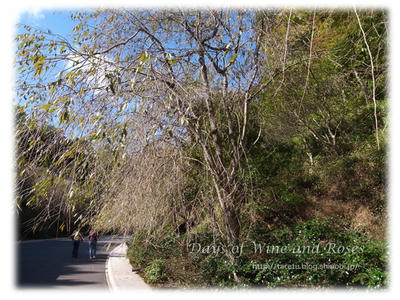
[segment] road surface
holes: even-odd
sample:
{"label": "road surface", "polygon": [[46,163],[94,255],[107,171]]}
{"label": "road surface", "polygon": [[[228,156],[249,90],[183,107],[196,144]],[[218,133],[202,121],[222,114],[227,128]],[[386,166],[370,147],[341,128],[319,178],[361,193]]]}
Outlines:
{"label": "road surface", "polygon": [[17,252],[16,263],[16,284],[18,288],[86,288],[107,289],[107,284],[105,270],[105,266],[108,255],[108,253],[125,240],[123,237],[101,237],[97,244],[97,249],[96,258],[92,260],[89,259],[87,238],[80,244],[78,258],[72,258],[72,241],[66,238],[60,239],[38,240],[18,242],[16,247]]}

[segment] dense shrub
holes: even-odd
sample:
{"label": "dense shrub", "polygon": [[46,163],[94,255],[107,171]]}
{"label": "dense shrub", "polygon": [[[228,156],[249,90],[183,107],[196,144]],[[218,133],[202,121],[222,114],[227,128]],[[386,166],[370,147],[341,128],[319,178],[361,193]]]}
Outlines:
{"label": "dense shrub", "polygon": [[[311,286],[331,287],[340,286],[356,287],[361,286],[372,288],[387,286],[387,276],[386,267],[387,261],[386,246],[384,242],[368,238],[363,234],[352,231],[349,227],[349,222],[340,222],[334,219],[313,219],[287,228],[264,233],[258,232],[251,236],[251,240],[245,241],[242,255],[236,257],[234,263],[223,254],[216,254],[194,253],[169,238],[159,243],[159,249],[153,246],[144,246],[138,242],[138,238],[130,243],[129,256],[132,260],[145,268],[144,278],[150,283],[157,283],[168,282],[174,285],[174,279],[187,286],[257,286],[280,287]],[[267,253],[267,246],[291,249],[307,249],[288,251],[281,253],[273,250]],[[198,237],[197,242],[205,246],[211,240],[205,235]],[[238,284],[232,276],[234,270],[243,281]],[[262,245],[262,252],[256,252],[253,242],[257,245]],[[184,276],[189,274],[193,276]]]}
{"label": "dense shrub", "polygon": [[[268,241],[270,245],[293,247],[307,245],[314,246],[319,244],[319,253],[306,252],[298,254],[288,253],[271,255],[261,262],[263,268],[257,271],[252,281],[257,284],[264,284],[270,286],[357,286],[378,287],[385,286],[387,282],[386,267],[386,247],[383,242],[370,239],[363,235],[347,229],[341,224],[332,219],[314,219],[295,226],[289,230],[280,230],[270,235]],[[285,265],[290,267],[278,269],[278,265]],[[296,269],[299,265],[303,269]]]}
{"label": "dense shrub", "polygon": [[159,258],[154,260],[145,268],[145,277],[149,283],[159,283],[165,281],[167,278],[165,271],[165,260]]}

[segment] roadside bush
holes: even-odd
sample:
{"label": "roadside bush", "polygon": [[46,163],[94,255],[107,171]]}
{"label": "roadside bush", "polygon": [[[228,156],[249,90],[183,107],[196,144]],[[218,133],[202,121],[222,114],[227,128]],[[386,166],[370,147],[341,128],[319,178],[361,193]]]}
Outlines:
{"label": "roadside bush", "polygon": [[295,226],[290,230],[279,230],[268,237],[268,244],[282,247],[286,246],[291,249],[296,249],[296,246],[309,245],[311,250],[313,246],[316,252],[309,251],[296,251],[272,254],[261,262],[262,267],[255,276],[253,283],[271,286],[321,286],[325,287],[334,286],[363,286],[374,288],[386,286],[387,282],[386,264],[387,262],[386,247],[383,242],[369,239],[361,234],[346,229],[345,224],[341,224],[333,219],[314,219]]}
{"label": "roadside bush", "polygon": [[167,278],[165,271],[165,260],[163,259],[154,259],[145,269],[145,277],[149,283],[160,283],[166,280]]}
{"label": "roadside bush", "polygon": [[[140,233],[129,244],[128,258],[144,270],[143,276],[148,283],[155,284],[167,284],[171,286],[216,286],[223,287],[246,286],[289,287],[341,287],[339,286],[377,288],[387,286],[387,274],[386,267],[387,261],[386,246],[384,242],[369,238],[361,233],[352,231],[350,225],[350,220],[342,220],[331,218],[316,218],[284,228],[271,231],[257,231],[248,237],[262,247],[262,251],[256,253],[254,244],[250,240],[245,242],[242,255],[236,257],[234,264],[223,254],[193,253],[172,237],[167,237],[161,241],[152,240],[148,245],[144,244]],[[204,245],[211,244],[210,236],[206,234],[198,234],[195,242]],[[233,270],[243,281],[239,284],[233,279]],[[276,252],[267,250],[266,246],[275,247]],[[278,251],[284,247],[293,250]]]}
{"label": "roadside bush", "polygon": [[168,284],[168,286],[198,286],[203,284],[198,267],[199,256],[195,255],[190,255],[183,240],[184,236],[178,236],[175,234],[166,235],[163,239],[157,239],[149,237],[143,232],[139,232],[129,240],[127,256],[133,266],[142,268],[139,272],[144,278],[147,283],[156,285],[163,284]]}

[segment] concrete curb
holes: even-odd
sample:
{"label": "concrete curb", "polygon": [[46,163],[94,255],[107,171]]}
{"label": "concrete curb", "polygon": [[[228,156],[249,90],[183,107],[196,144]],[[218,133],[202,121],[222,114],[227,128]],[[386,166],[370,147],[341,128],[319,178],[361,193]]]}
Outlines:
{"label": "concrete curb", "polygon": [[150,289],[150,286],[146,284],[140,276],[134,272],[132,272],[132,268],[126,256],[127,251],[127,247],[126,243],[122,243],[113,249],[110,253],[107,259],[105,269],[106,277],[108,286],[111,291],[115,291],[129,289]]}
{"label": "concrete curb", "polygon": [[110,262],[110,256],[112,252],[122,245],[123,244],[120,244],[113,249],[108,256],[107,259],[105,266],[105,271],[107,284],[109,289],[111,290],[115,290],[116,283],[115,282],[114,275],[113,277],[112,272],[110,272],[112,269]]}

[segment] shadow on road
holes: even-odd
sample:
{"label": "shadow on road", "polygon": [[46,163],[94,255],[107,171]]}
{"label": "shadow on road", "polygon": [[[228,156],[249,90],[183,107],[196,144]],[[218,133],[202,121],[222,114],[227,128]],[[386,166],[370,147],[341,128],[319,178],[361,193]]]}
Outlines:
{"label": "shadow on road", "polygon": [[92,260],[89,259],[88,241],[81,242],[79,249],[78,258],[72,258],[72,241],[68,240],[57,240],[48,240],[17,243],[16,272],[16,286],[19,288],[43,288],[66,287],[71,286],[105,288],[107,287],[105,275],[105,265],[109,252],[121,242],[120,240],[99,241],[97,245],[97,251],[96,258]]}

